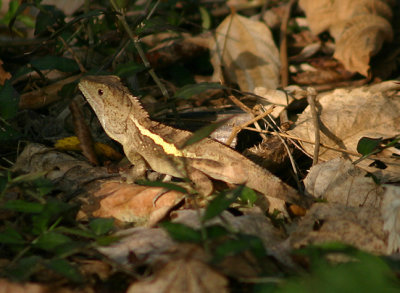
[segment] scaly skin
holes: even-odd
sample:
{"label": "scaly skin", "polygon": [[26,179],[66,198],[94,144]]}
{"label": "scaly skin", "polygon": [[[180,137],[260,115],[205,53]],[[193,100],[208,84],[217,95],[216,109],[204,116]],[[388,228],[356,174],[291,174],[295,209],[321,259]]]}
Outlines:
{"label": "scaly skin", "polygon": [[144,110],[137,98],[131,95],[128,89],[122,85],[119,78],[115,76],[89,76],[82,79],[79,84],[79,88],[96,113],[106,133],[121,144],[128,159],[139,169],[144,170],[149,167],[155,171],[181,178],[187,177],[193,181],[200,192],[206,195],[212,192],[212,184],[208,177],[234,184],[243,184],[263,194],[267,197],[279,198],[288,202],[302,206],[307,205],[307,200],[301,197],[296,190],[283,182],[277,177],[227,146],[208,138],[180,149],[183,144],[193,133],[181,130],[150,120],[148,113]]}

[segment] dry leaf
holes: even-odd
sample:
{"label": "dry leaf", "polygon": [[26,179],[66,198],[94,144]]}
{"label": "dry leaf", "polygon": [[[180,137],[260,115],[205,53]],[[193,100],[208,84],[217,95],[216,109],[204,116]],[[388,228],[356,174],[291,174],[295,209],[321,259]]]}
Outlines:
{"label": "dry leaf", "polygon": [[80,142],[80,147],[84,156],[93,164],[97,166],[99,163],[94,148],[94,144],[92,136],[89,128],[85,122],[82,112],[77,102],[73,100],[69,106],[73,119],[74,130]]}
{"label": "dry leaf", "polygon": [[1,59],[0,62],[0,85],[4,85],[5,81],[9,79],[11,79],[12,75],[9,72],[5,71],[2,65],[3,65],[3,61]]}
{"label": "dry leaf", "polygon": [[391,253],[399,251],[400,246],[400,186],[393,186],[385,185],[385,191],[381,208],[382,217],[384,222],[384,226],[383,229],[388,232],[388,242],[387,253]]}
{"label": "dry leaf", "polygon": [[19,107],[21,109],[39,109],[59,100],[61,98],[58,94],[58,91],[60,91],[64,85],[74,82],[80,78],[83,74],[79,74],[56,82],[52,84],[27,93],[25,93],[20,96]]}
{"label": "dry leaf", "polygon": [[350,161],[338,158],[333,160],[318,164],[312,167],[304,182],[306,190],[309,194],[311,194],[316,198],[322,198],[331,203],[339,203],[343,205],[356,207],[363,206],[380,207],[383,192],[383,188],[376,184],[371,177],[366,177],[367,173],[361,169],[353,165]]}
{"label": "dry leaf", "polygon": [[24,149],[17,159],[17,160],[12,169],[14,172],[31,173],[47,171],[45,177],[53,181],[57,182],[57,188],[69,193],[75,191],[80,188],[85,184],[97,178],[105,178],[110,176],[105,168],[95,168],[85,161],[80,160],[69,155],[51,148],[48,148],[42,145],[34,143],[29,143]]}
{"label": "dry leaf", "polygon": [[274,43],[271,32],[265,24],[261,22],[252,20],[237,14],[232,14],[226,18],[218,27],[216,31],[216,39],[210,46],[212,53],[211,61],[214,68],[213,80],[218,81],[224,80],[224,76],[229,79],[227,82],[237,83],[242,91],[252,91],[257,87],[264,87],[274,89],[279,85],[279,72],[280,68],[279,53]]}
{"label": "dry leaf", "polygon": [[[169,191],[165,192],[163,188],[157,187],[143,186],[112,181],[101,182],[101,184],[95,191],[89,192],[93,200],[89,200],[89,206],[82,206],[83,211],[90,210],[94,201],[99,203],[98,209],[91,212],[91,216],[107,218],[112,217],[124,222],[137,222],[142,223],[151,219],[153,225],[155,220],[163,218],[168,211],[173,207],[183,198],[182,194],[176,191]],[[154,199],[160,194],[162,194],[155,202]],[[157,213],[161,208],[163,213]]]}
{"label": "dry leaf", "polygon": [[62,1],[54,0],[44,0],[40,3],[43,5],[53,5],[55,6],[62,11],[67,15],[71,15],[84,4],[84,0],[71,0],[66,2]]}
{"label": "dry leaf", "polygon": [[[380,138],[393,138],[399,134],[400,116],[400,100],[398,91],[394,93],[384,89],[399,89],[400,85],[393,82],[386,82],[379,85],[375,85],[371,87],[357,88],[352,90],[338,89],[319,98],[317,104],[317,109],[319,113],[321,136],[321,142],[328,146],[340,148],[357,154],[357,145],[359,140],[363,137]],[[383,153],[373,156],[362,161],[357,165],[383,180],[397,181],[400,180],[400,159],[383,152]],[[304,112],[300,115],[293,130],[288,132],[293,135],[309,141],[314,141],[314,127],[310,111],[310,107],[307,107]],[[353,160],[358,159],[356,156],[348,155],[321,147],[320,151],[319,158],[324,161],[330,160],[342,156],[347,156]],[[313,155],[314,144],[302,143],[302,145],[308,154]],[[376,159],[385,164],[386,168],[382,169],[371,165]]]}
{"label": "dry leaf", "polygon": [[157,272],[152,276],[142,281],[133,283],[128,289],[126,293],[159,292],[165,292],[176,293],[180,292],[197,293],[206,293],[210,292],[221,293],[228,292],[228,282],[226,278],[212,269],[205,262],[208,258],[204,251],[198,247],[193,245],[179,245],[175,254],[165,265],[157,266]]}
{"label": "dry leaf", "polygon": [[[118,161],[122,159],[123,155],[104,143],[96,142],[94,146],[95,151],[97,155],[109,160]],[[80,143],[79,139],[75,136],[70,136],[72,137],[65,137],[56,141],[54,145],[55,148],[59,150],[70,151],[81,151]]]}
{"label": "dry leaf", "polygon": [[304,218],[300,221],[299,225],[289,238],[293,248],[300,248],[312,244],[320,244],[328,242],[340,242],[354,246],[359,249],[374,253],[382,254],[386,253],[387,248],[386,239],[386,234],[383,230],[383,222],[381,218],[379,209],[372,207],[347,207],[337,204],[318,203],[313,205]]}
{"label": "dry leaf", "polygon": [[[261,211],[257,213],[252,213],[237,217],[226,211],[224,211],[219,217],[207,222],[207,225],[222,225],[229,229],[233,229],[241,233],[259,237],[263,243],[268,253],[284,264],[290,266],[292,263],[288,256],[289,254],[288,247],[282,244],[286,236],[282,231],[274,227],[269,219]],[[171,213],[171,217],[175,223],[180,223],[199,230],[201,225],[197,211],[191,210],[178,210]],[[204,210],[200,210],[200,215],[204,213]]]}
{"label": "dry leaf", "polygon": [[257,87],[254,89],[254,93],[258,96],[257,99],[258,103],[262,104],[264,106],[268,106],[272,104],[276,106],[271,114],[274,118],[280,117],[279,116],[279,114],[294,100],[292,96],[287,94],[285,91],[281,90],[270,89],[265,87]]}
{"label": "dry leaf", "polygon": [[364,76],[368,76],[370,67],[369,66],[370,58],[378,53],[385,41],[391,42],[393,38],[393,32],[389,21],[393,15],[390,6],[385,1],[375,0],[326,0],[320,1],[304,0],[300,0],[300,5],[306,13],[309,25],[314,34],[318,34],[324,31],[329,31],[336,41],[336,48],[334,56],[343,63],[347,70],[354,72],[358,72]]}
{"label": "dry leaf", "polygon": [[131,263],[134,265],[141,264],[139,265],[145,264],[150,265],[170,258],[164,253],[169,250],[174,244],[173,240],[170,238],[165,230],[159,228],[155,228],[135,227],[137,228],[128,229],[120,231],[117,235],[122,237],[122,239],[108,246],[98,247],[98,250],[116,262],[122,264],[127,264],[131,262],[130,257],[133,253],[136,259],[136,263]]}

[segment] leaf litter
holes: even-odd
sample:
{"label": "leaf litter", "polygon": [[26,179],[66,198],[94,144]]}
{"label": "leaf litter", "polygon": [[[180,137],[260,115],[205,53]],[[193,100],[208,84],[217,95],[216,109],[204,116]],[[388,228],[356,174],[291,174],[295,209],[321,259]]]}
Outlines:
{"label": "leaf litter", "polygon": [[[36,266],[41,266],[38,280],[48,280],[58,271],[64,278],[60,286],[81,280],[76,268],[93,282],[93,276],[105,283],[113,277],[115,271],[125,273],[122,292],[229,292],[233,290],[232,280],[245,288],[272,288],[276,292],[287,290],[294,279],[285,277],[298,274],[312,262],[313,256],[331,245],[328,251],[343,253],[343,246],[332,244],[338,242],[377,255],[391,256],[400,250],[400,206],[398,186],[400,171],[397,143],[384,147],[399,136],[400,105],[398,99],[399,84],[393,80],[369,86],[339,88],[327,93],[319,93],[316,102],[321,137],[320,163],[300,169],[305,193],[316,201],[303,217],[291,214],[283,201],[279,211],[267,215],[242,193],[232,202],[223,188],[217,188],[217,197],[230,206],[219,208],[195,198],[187,188],[187,194],[168,188],[168,182],[161,187],[130,184],[121,181],[118,173],[108,174],[117,166],[93,167],[78,154],[70,154],[35,143],[27,144],[10,172],[34,174],[22,180],[9,173],[0,173],[0,187],[5,199],[0,203],[6,212],[1,217],[10,225],[0,230],[0,242],[11,252],[8,242],[17,246],[30,241],[29,237],[38,237],[32,248],[61,254],[47,261],[41,254]],[[216,89],[221,93],[237,93],[230,88],[236,84],[241,91],[239,95],[246,102],[254,98],[263,105],[277,104],[271,117],[281,119],[295,109],[299,114],[287,133],[269,125],[269,131],[287,138],[309,156],[314,156],[315,124],[311,118],[310,105],[304,109],[304,89],[297,89],[301,96],[288,89],[279,90],[281,61],[273,32],[265,23],[250,17],[248,9],[264,9],[261,1],[228,1],[241,12],[223,13],[215,27],[214,35],[208,32],[197,35],[163,32],[163,44],[147,41],[152,67],[161,62],[158,54],[167,54],[166,68],[180,61],[180,49],[193,50],[191,54],[198,54],[209,48],[213,76],[194,76],[193,80],[208,81],[190,85],[184,73],[178,81],[172,76],[164,75],[176,97],[183,93],[187,104],[201,92]],[[306,0],[298,2],[305,13],[311,32],[316,35],[328,30],[335,42],[334,59],[323,60],[317,55],[326,52],[330,44],[313,36],[307,39],[313,45],[289,60],[294,63],[310,61],[311,66],[303,63],[303,68],[315,70],[313,65],[322,64],[322,70],[308,78],[308,83],[321,84],[332,81],[356,82],[354,72],[369,77],[372,73],[371,58],[381,50],[384,42],[392,42],[393,36],[391,1],[339,1],[315,2]],[[50,113],[58,110],[48,105],[64,102],[60,93],[81,75],[68,75],[81,69],[75,61],[85,57],[71,52],[83,49],[72,46],[64,56],[52,56],[29,61],[17,75],[2,65],[0,80],[12,79],[13,92],[21,91],[19,109],[50,109]],[[89,230],[67,227],[63,219],[57,219],[43,235],[29,235],[10,226],[22,211],[26,217],[31,213],[35,228],[46,227],[51,216],[46,208],[55,206],[51,201],[42,207],[41,203],[48,201],[48,192],[62,200],[81,204],[74,217],[81,226],[88,223]],[[109,71],[135,75],[136,83],[144,85],[136,73],[147,74],[136,60],[118,59]],[[72,254],[82,244],[74,241],[80,237],[95,239],[91,247],[103,256],[91,259]],[[361,156],[356,149],[362,139],[377,139],[376,153],[354,164]],[[29,283],[21,286],[1,278],[2,285],[13,290],[46,291],[47,287]],[[14,124],[7,122],[17,114],[4,108],[0,118],[8,123],[0,129],[7,134]],[[375,259],[372,266],[380,273],[390,269]],[[305,262],[292,253],[311,248]],[[55,190],[37,181],[37,173],[56,186]],[[218,16],[217,12],[203,7],[201,17]],[[128,57],[122,52],[128,47],[121,42],[121,50],[114,58]],[[35,196],[27,201],[25,190],[35,190]],[[99,25],[107,18],[98,12],[95,17]],[[295,30],[290,32],[294,40],[305,37]],[[288,167],[277,168],[288,179]],[[49,139],[62,145],[64,136]],[[2,96],[4,103],[16,104],[14,100]],[[301,164],[308,159],[296,155],[295,160]],[[67,215],[71,207],[59,213],[71,221]],[[20,263],[32,263],[33,258],[26,257]],[[116,220],[114,225],[100,218],[110,218]],[[357,258],[351,251],[345,261]],[[73,13],[59,6],[67,16]],[[213,214],[212,220],[204,218],[205,214]],[[138,33],[152,32],[146,27]],[[285,5],[273,9],[285,11]],[[161,96],[155,90],[148,95]],[[159,180],[159,174],[147,174]],[[92,218],[99,218],[100,222],[95,225]],[[48,142],[49,136],[37,141]],[[324,278],[312,273],[311,278]],[[26,87],[22,90],[19,85],[22,81]],[[162,223],[170,220],[169,228]],[[208,103],[204,98],[196,103]],[[169,41],[183,36],[178,42]],[[104,34],[103,41],[111,36]]]}

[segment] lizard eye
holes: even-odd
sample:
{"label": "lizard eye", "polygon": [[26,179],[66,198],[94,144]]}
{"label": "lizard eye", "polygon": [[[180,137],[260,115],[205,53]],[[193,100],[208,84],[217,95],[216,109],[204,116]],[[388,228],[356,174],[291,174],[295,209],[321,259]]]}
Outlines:
{"label": "lizard eye", "polygon": [[102,89],[98,89],[98,95],[100,95],[100,96],[104,94],[102,93],[104,93]]}

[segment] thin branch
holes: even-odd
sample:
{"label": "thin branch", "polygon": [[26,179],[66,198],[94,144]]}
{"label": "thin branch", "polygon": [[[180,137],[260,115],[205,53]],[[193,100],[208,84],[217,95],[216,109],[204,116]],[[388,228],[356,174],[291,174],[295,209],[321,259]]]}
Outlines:
{"label": "thin branch", "polygon": [[[234,96],[232,95],[227,96],[229,97],[232,102],[236,104],[239,108],[255,117],[257,115],[254,115],[253,111],[249,108],[247,106]],[[256,121],[254,124],[257,129],[261,130],[261,128],[258,122]],[[266,140],[266,136],[262,133],[260,133],[260,137],[261,136],[263,140]]]}
{"label": "thin branch", "polygon": [[309,104],[310,108],[311,115],[313,120],[314,128],[315,144],[314,148],[313,165],[316,165],[318,162],[319,153],[320,145],[320,131],[319,120],[316,108],[315,101],[317,94],[316,90],[312,87],[308,87],[307,90],[307,100]]}
{"label": "thin branch", "polygon": [[287,50],[287,29],[288,23],[290,16],[291,8],[295,2],[297,0],[290,0],[286,5],[286,9],[283,17],[282,20],[280,31],[280,50],[281,72],[281,85],[282,87],[286,87],[288,85],[289,79],[288,65]]}

